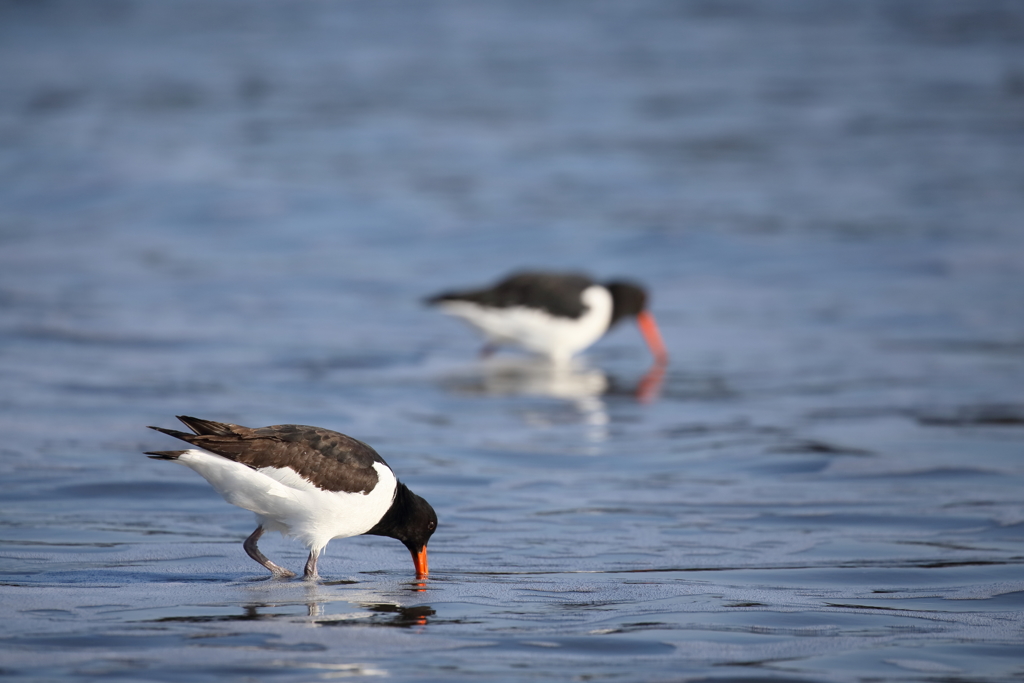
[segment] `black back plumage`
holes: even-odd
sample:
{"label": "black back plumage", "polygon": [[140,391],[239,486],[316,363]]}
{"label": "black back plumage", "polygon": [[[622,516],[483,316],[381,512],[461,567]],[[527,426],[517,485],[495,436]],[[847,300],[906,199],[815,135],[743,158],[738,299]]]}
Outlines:
{"label": "black back plumage", "polygon": [[464,301],[491,308],[507,308],[520,306],[542,310],[554,316],[577,319],[587,310],[581,299],[582,291],[596,283],[585,275],[577,273],[562,274],[526,271],[514,274],[488,288],[447,292],[429,298],[426,303],[437,304],[449,301]]}
{"label": "black back plumage", "polygon": [[177,416],[194,434],[157,427],[150,428],[256,469],[267,467],[289,467],[316,486],[324,490],[367,493],[376,485],[378,478],[374,463],[387,464],[372,447],[349,436],[323,428],[300,425],[278,425],[260,428],[252,428],[226,423],[220,423],[187,416]]}

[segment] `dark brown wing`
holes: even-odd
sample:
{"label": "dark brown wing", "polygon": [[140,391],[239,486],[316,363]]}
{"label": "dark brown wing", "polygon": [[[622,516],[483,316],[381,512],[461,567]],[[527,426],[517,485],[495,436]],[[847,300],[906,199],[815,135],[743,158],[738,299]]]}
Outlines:
{"label": "dark brown wing", "polygon": [[228,423],[220,423],[179,415],[180,420],[196,433],[194,434],[156,427],[151,428],[255,469],[267,467],[290,468],[323,490],[367,493],[376,485],[378,478],[374,463],[387,464],[369,445],[343,434],[322,428],[299,425],[278,425],[254,429]]}

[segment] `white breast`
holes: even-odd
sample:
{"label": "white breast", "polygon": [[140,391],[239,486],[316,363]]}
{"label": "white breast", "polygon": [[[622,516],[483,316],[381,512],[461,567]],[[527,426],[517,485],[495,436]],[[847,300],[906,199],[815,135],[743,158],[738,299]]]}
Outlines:
{"label": "white breast", "polygon": [[330,540],[362,534],[374,527],[392,505],[398,481],[392,471],[381,463],[373,463],[379,478],[376,486],[367,494],[325,491],[313,485],[289,468],[263,468],[259,470],[204,451],[190,449],[176,460],[198,472],[231,504],[255,512],[263,528],[296,538],[312,550],[319,552]]}
{"label": "white breast", "polygon": [[491,308],[465,301],[448,301],[440,303],[440,308],[443,312],[463,319],[484,333],[490,341],[500,344],[510,343],[519,345],[529,351],[545,355],[558,362],[567,361],[571,356],[593,344],[605,333],[610,323],[612,311],[612,299],[608,290],[601,286],[593,285],[584,290],[580,296],[587,310],[577,319],[554,316],[541,310],[525,307]]}

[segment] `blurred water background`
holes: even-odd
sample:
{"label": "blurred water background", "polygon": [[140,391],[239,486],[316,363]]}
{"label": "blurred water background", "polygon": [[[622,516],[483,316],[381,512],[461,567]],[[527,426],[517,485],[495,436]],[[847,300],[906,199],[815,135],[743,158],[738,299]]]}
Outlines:
{"label": "blurred water background", "polygon": [[[4,0],[0,7],[0,676],[13,680],[301,681],[353,677],[421,680],[1010,681],[1024,677],[1024,224],[1024,4],[997,0],[755,0],[210,2]],[[145,425],[175,426],[176,413],[255,426],[293,422],[333,428],[369,442],[440,514],[428,582],[415,584],[406,550],[387,538],[336,540],[321,563],[322,585],[269,581],[241,549],[252,515],[227,505],[192,471],[143,458],[141,451],[175,446]],[[651,360],[634,327],[623,324],[562,373],[510,352],[480,363],[478,338],[419,303],[436,290],[485,283],[521,266],[576,269],[646,282],[673,360],[653,402],[635,398]],[[275,536],[263,542],[270,558],[297,570],[306,551]]]}

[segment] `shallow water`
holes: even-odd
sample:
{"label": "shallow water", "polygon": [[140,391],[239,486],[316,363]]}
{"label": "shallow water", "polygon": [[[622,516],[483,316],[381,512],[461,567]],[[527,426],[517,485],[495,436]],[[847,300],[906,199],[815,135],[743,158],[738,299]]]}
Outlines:
{"label": "shallow water", "polygon": [[[407,680],[1018,680],[1024,673],[1024,397],[1024,162],[1024,10],[1005,2],[789,2],[475,3],[8,3],[0,7],[0,398],[0,673],[13,680],[312,680],[367,676]],[[322,584],[268,580],[241,549],[252,515],[223,503],[192,471],[143,458],[141,451],[175,447],[145,425],[175,426],[176,413],[258,425],[298,422],[330,427],[370,442],[439,513],[428,581],[413,582],[408,552],[390,538],[335,540],[321,563]],[[522,265],[585,269],[600,277],[630,276],[648,284],[673,364],[658,378],[636,330],[625,324],[560,372],[509,351],[480,363],[476,337],[418,302],[439,289],[485,282]],[[300,568],[304,549],[274,535],[261,545],[278,564]]]}

